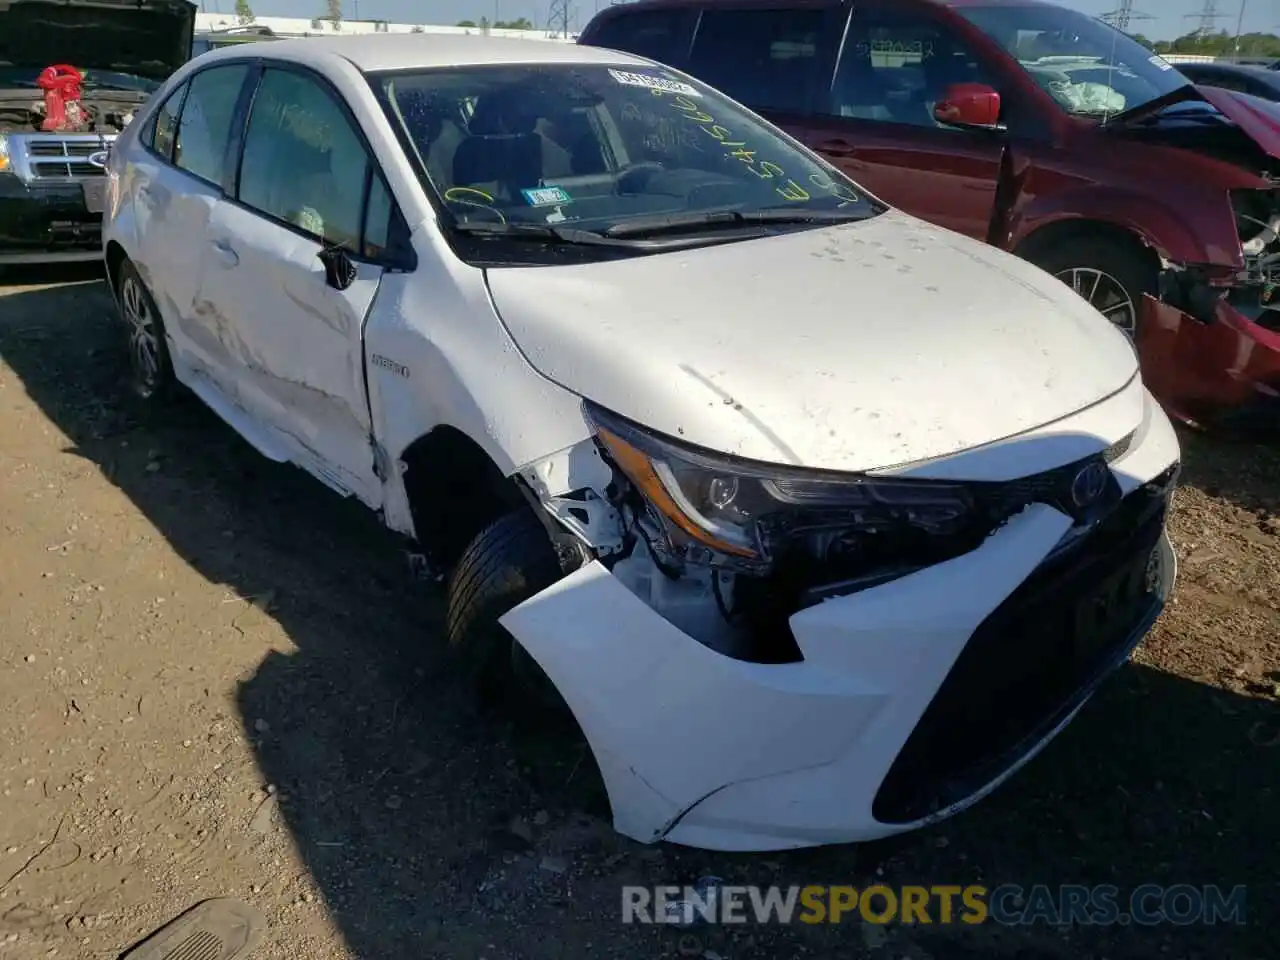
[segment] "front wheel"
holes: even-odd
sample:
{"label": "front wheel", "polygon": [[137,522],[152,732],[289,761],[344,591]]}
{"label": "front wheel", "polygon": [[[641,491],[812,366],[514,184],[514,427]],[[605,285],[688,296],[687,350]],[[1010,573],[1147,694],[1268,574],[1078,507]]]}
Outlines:
{"label": "front wheel", "polygon": [[1157,269],[1149,256],[1135,244],[1125,243],[1106,236],[1094,237],[1080,236],[1052,245],[1042,252],[1029,257],[1031,261],[1064,282],[1083,297],[1127,336],[1134,338],[1137,333],[1139,313],[1144,295],[1156,293],[1158,280]]}
{"label": "front wheel", "polygon": [[486,700],[533,708],[537,714],[567,717],[570,712],[556,688],[523,646],[502,627],[498,620],[518,604],[549,587],[582,562],[585,557],[570,544],[556,545],[531,508],[523,507],[494,521],[471,541],[453,571],[448,588],[447,632],[450,644],[479,693]]}

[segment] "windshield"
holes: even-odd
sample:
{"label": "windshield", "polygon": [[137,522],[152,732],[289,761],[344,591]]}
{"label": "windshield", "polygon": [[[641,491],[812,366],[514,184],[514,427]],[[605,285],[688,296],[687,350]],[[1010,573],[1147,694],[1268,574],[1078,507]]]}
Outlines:
{"label": "windshield", "polygon": [[956,6],[955,10],[1001,45],[1067,112],[1077,115],[1106,117],[1137,108],[1185,86],[1189,82],[1171,64],[1113,27],[1076,11],[1049,5],[1024,6]]}
{"label": "windshield", "polygon": [[[558,236],[639,235],[655,218],[693,233],[741,225],[739,214],[776,224],[794,210],[797,218],[868,217],[882,210],[852,182],[706,86],[657,66],[615,70],[599,65],[541,64],[447,68],[374,76],[393,123],[399,123],[427,173],[429,187],[453,215],[459,228],[487,224],[511,236],[554,227]],[[701,214],[721,216],[714,224],[699,221]]]}
{"label": "windshield", "polygon": [[[101,90],[121,90],[142,93],[151,93],[160,86],[160,82],[131,74],[97,70],[82,70],[84,91]],[[39,99],[41,89],[36,85],[36,80],[41,71],[33,68],[4,65],[0,67],[0,89],[31,89],[36,91],[37,95],[35,99]]]}

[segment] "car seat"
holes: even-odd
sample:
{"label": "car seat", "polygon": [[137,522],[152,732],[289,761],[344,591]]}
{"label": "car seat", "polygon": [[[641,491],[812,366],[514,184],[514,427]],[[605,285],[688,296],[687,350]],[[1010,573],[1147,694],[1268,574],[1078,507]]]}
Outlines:
{"label": "car seat", "polygon": [[396,105],[421,153],[430,178],[441,189],[447,189],[452,182],[454,160],[458,147],[465,136],[460,125],[458,104],[427,93],[415,86],[397,87],[395,97]]}
{"label": "car seat", "polygon": [[453,185],[478,188],[495,197],[510,201],[518,197],[520,190],[537,186],[545,179],[571,176],[572,166],[568,152],[538,133],[536,127],[539,117],[535,100],[528,91],[516,88],[505,88],[484,95],[478,100],[468,127],[468,136],[459,145],[453,160]]}

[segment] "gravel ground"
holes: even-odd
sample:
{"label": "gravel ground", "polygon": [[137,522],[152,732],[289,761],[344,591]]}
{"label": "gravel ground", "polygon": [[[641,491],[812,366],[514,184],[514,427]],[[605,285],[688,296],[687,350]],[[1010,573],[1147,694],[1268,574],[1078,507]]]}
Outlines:
{"label": "gravel ground", "polygon": [[[941,827],[889,843],[765,856],[730,856],[634,844],[611,832],[583,745],[567,737],[540,739],[475,711],[443,661],[439,593],[411,578],[403,543],[297,470],[264,461],[209,413],[192,404],[157,420],[138,420],[118,398],[122,361],[108,295],[92,274],[60,274],[39,285],[0,287],[0,957],[110,957],[202,898],[233,895],[260,906],[272,925],[258,958],[512,958],[645,957],[1106,958],[1275,956],[1280,838],[1280,459],[1276,449],[1185,435],[1186,473],[1171,526],[1182,568],[1176,598],[1143,648],[1050,748],[989,800]],[[1116,884],[1124,892],[1142,883],[1248,885],[1247,925],[1186,927],[701,926],[692,932],[619,923],[621,884],[685,883],[708,873],[739,883]]]}

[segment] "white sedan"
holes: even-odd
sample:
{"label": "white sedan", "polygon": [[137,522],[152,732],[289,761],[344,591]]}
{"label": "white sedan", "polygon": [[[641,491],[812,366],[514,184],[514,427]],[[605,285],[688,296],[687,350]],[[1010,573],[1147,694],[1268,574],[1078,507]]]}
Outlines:
{"label": "white sedan", "polygon": [[1180,458],[1174,432],[1142,384],[1130,343],[1074,292],[1028,263],[890,209],[776,128],[695,79],[641,58],[589,47],[497,39],[414,35],[312,39],[245,46],[203,56],[175,73],[112,150],[105,258],[130,343],[136,394],[163,406],[183,384],[267,457],[296,464],[417,540],[448,587],[448,640],[485,690],[537,713],[567,708],[591,744],[622,834],[722,849],[772,849],[876,838],[939,820],[982,797],[1044,746],[1146,634],[1175,576],[1164,521]]}

